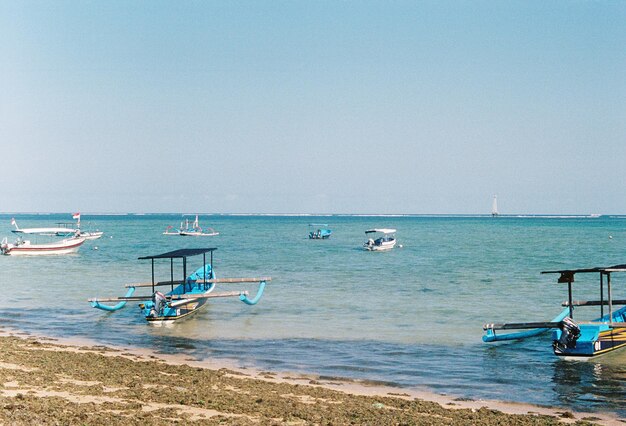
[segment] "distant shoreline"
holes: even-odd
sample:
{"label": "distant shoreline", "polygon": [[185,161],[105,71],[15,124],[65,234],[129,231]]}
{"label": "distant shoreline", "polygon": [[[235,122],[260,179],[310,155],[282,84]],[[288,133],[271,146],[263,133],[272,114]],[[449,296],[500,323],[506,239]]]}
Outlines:
{"label": "distant shoreline", "polygon": [[[529,214],[525,213],[509,214],[499,214],[495,217],[491,214],[487,213],[475,214],[450,214],[422,213],[418,214],[408,213],[226,213],[204,212],[127,212],[123,213],[101,212],[82,212],[83,216],[109,217],[124,216],[193,216],[236,217],[318,217],[383,218],[490,218],[494,220],[505,218],[528,218],[551,219],[586,219],[613,218],[626,219],[626,214]],[[42,216],[69,215],[69,212],[0,212],[4,216],[19,215]]]}

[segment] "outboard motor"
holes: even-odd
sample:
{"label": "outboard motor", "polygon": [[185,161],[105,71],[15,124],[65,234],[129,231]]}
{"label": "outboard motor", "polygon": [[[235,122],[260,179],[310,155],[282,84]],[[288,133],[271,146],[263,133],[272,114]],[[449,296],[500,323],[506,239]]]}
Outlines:
{"label": "outboard motor", "polygon": [[167,300],[165,295],[157,290],[153,295],[152,299],[153,305],[150,311],[149,316],[155,318],[162,315],[164,306],[165,306]]}
{"label": "outboard motor", "polygon": [[580,335],[580,327],[570,318],[566,316],[560,324],[561,335],[559,339],[553,342],[554,349],[557,350],[563,351],[567,348],[572,349],[576,347],[576,342]]}

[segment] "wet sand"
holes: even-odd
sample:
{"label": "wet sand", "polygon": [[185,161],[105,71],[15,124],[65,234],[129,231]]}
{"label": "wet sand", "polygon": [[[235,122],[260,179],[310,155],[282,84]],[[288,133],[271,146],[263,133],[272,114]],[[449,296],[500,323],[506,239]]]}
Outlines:
{"label": "wet sand", "polygon": [[220,366],[214,363],[197,361],[178,356],[156,356],[147,352],[123,350],[99,346],[68,345],[51,339],[30,337],[6,332],[0,338],[0,376],[2,385],[0,397],[0,424],[139,425],[183,424],[342,425],[346,424],[391,425],[477,425],[624,424],[620,419],[602,414],[574,413],[560,409],[492,401],[477,401],[387,387],[342,379],[275,373]]}

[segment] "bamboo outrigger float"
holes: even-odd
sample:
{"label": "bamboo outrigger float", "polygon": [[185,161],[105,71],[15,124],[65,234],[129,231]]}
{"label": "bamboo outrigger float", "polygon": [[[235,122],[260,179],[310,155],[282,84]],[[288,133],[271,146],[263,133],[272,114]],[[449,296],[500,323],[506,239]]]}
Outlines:
{"label": "bamboo outrigger float", "polygon": [[[182,249],[152,256],[139,257],[140,260],[151,260],[152,268],[152,281],[148,283],[138,283],[126,285],[127,293],[121,297],[111,298],[89,299],[92,307],[107,311],[116,311],[123,308],[130,301],[141,302],[139,306],[148,323],[157,324],[169,323],[188,316],[197,311],[206,304],[210,298],[237,297],[244,303],[248,305],[255,305],[261,299],[266,283],[272,279],[268,277],[254,278],[216,278],[213,268],[213,253],[217,248],[202,248],[200,249]],[[218,293],[213,292],[217,284],[236,283],[255,283],[259,283],[257,294],[253,299],[248,298],[249,292],[244,290]],[[154,266],[155,259],[170,259],[170,281],[155,281]],[[187,276],[187,258],[201,254],[203,258],[203,266],[196,270],[191,275]],[[182,280],[174,280],[174,259],[182,259]],[[139,288],[151,288],[151,295],[137,296],[133,293]],[[170,291],[164,294],[156,287],[170,286]],[[206,253],[210,253],[210,264],[206,262]],[[102,304],[105,302],[118,302],[113,306]]]}
{"label": "bamboo outrigger float", "polygon": [[[566,308],[550,322],[506,323],[490,323],[483,326],[485,333],[482,341],[489,342],[512,340],[518,340],[538,335],[552,329],[553,352],[558,356],[565,357],[588,358],[600,355],[617,349],[626,346],[626,300],[613,299],[611,274],[617,272],[626,272],[626,264],[607,267],[600,267],[584,269],[545,271],[541,274],[559,274],[558,283],[568,283],[568,300],[561,304]],[[572,285],[575,274],[582,273],[600,273],[600,300],[584,301],[574,301]],[[574,313],[575,307],[600,306],[600,316],[595,320],[576,323],[574,319]],[[495,330],[526,330],[511,333],[497,334]],[[604,290],[606,277],[606,299]]]}

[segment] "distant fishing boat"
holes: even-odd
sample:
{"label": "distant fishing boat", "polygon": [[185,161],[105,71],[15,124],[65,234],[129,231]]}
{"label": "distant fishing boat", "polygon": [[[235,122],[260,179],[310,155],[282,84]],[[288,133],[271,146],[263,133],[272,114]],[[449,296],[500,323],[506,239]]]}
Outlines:
{"label": "distant fishing boat", "polygon": [[57,224],[57,227],[51,227],[29,228],[20,228],[16,222],[15,218],[11,218],[11,225],[16,228],[10,231],[16,234],[34,234],[52,236],[60,236],[73,235],[77,232],[77,228],[71,228],[62,224]]}
{"label": "distant fishing boat", "polygon": [[492,217],[496,217],[499,216],[498,208],[497,203],[497,195],[494,195],[492,205],[492,212],[491,210]]}
{"label": "distant fishing boat", "polygon": [[[482,341],[493,342],[511,340],[520,340],[541,334],[552,329],[552,345],[554,354],[561,357],[570,358],[591,358],[626,346],[626,300],[613,299],[613,290],[611,284],[611,274],[617,272],[626,272],[626,264],[607,267],[598,267],[594,268],[550,271],[541,272],[544,274],[559,274],[558,283],[568,284],[568,300],[561,304],[566,308],[550,322],[542,322],[486,324],[482,328],[486,331]],[[572,291],[575,273],[600,273],[600,300],[584,301],[574,301]],[[574,322],[574,307],[600,306],[600,316],[591,321]],[[496,330],[526,330],[499,334]],[[604,278],[606,278],[606,299],[604,291]],[[605,306],[609,307],[605,314]]]}
{"label": "distant fishing boat", "polygon": [[189,219],[187,219],[183,222],[181,222],[180,228],[175,230],[173,226],[168,226],[162,235],[194,236],[215,236],[220,234],[212,228],[207,228],[203,230],[199,225],[198,214],[193,222],[189,222]]}
{"label": "distant fishing boat", "polygon": [[309,239],[327,239],[331,236],[332,232],[331,230],[327,228],[329,226],[326,224],[309,224]]}
{"label": "distant fishing boat", "polygon": [[[210,298],[237,297],[247,305],[254,305],[261,299],[266,283],[272,279],[268,277],[258,278],[228,278],[216,279],[213,267],[213,253],[217,248],[203,248],[199,249],[182,249],[152,256],[139,257],[140,260],[151,260],[152,272],[152,281],[148,283],[128,284],[126,295],[122,297],[102,299],[88,299],[92,307],[107,311],[116,311],[124,307],[128,301],[142,302],[138,305],[148,323],[159,325],[170,323],[188,316],[196,312],[205,305]],[[213,292],[217,284],[252,283],[260,283],[256,295],[253,299],[248,299],[248,292],[243,290],[218,293]],[[155,259],[165,259],[170,261],[170,280],[155,282],[154,267]],[[187,258],[202,254],[203,266],[187,276]],[[174,259],[182,259],[182,280],[174,280]],[[151,294],[143,296],[134,296],[136,288],[151,288]],[[157,287],[170,287],[170,291],[166,293],[157,290]],[[117,302],[115,306],[104,305],[103,302]],[[206,253],[210,253],[210,263],[206,262]]]}
{"label": "distant fishing boat", "polygon": [[379,228],[381,229],[372,229],[365,231],[366,236],[369,236],[368,240],[364,243],[363,248],[368,251],[384,251],[391,250],[396,244],[396,239],[395,237],[396,229]]}
{"label": "distant fishing boat", "polygon": [[72,217],[77,220],[76,224],[72,223],[59,222],[56,227],[28,228],[20,228],[17,224],[15,218],[11,218],[11,225],[15,226],[16,229],[12,230],[13,233],[20,234],[30,234],[50,236],[59,236],[63,237],[78,236],[84,237],[87,240],[94,240],[102,237],[103,233],[102,231],[87,231],[81,230],[80,213],[75,213]]}
{"label": "distant fishing boat", "polygon": [[8,243],[8,238],[5,237],[0,244],[0,253],[4,255],[32,255],[57,255],[68,254],[77,252],[81,245],[85,242],[85,238],[78,236],[75,237],[69,238],[58,241],[47,243],[39,244],[20,238],[19,237],[15,243]]}

